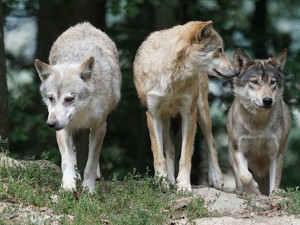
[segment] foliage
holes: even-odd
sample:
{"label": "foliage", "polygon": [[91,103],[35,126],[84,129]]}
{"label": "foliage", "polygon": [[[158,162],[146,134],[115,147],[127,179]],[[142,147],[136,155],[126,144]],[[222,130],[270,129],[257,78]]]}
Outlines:
{"label": "foliage", "polygon": [[286,207],[288,212],[292,214],[300,214],[300,193],[299,186],[298,186],[294,188],[289,188],[288,187],[287,192],[283,193],[283,196],[288,198],[286,202],[287,207]]}
{"label": "foliage", "polygon": [[187,204],[187,216],[190,222],[195,219],[198,218],[207,217],[209,216],[209,212],[208,211],[205,207],[205,203],[203,199],[204,198],[198,197],[196,198],[195,198]]}
{"label": "foliage", "polygon": [[[101,224],[105,221],[110,224],[162,224],[172,218],[174,213],[170,209],[170,204],[176,200],[187,195],[174,193],[174,190],[166,189],[163,193],[152,177],[138,175],[134,172],[127,175],[123,181],[119,181],[116,175],[109,181],[104,181],[98,182],[95,194],[91,195],[78,186],[78,191],[74,193],[58,190],[60,185],[61,175],[50,168],[41,169],[38,165],[31,164],[26,166],[26,170],[18,167],[10,168],[0,167],[0,176],[2,180],[0,187],[0,200],[3,200],[25,205],[32,205],[38,207],[48,207],[52,209],[55,214],[62,215],[60,223],[64,224],[68,224],[68,216],[74,217],[73,224]],[[201,217],[207,215],[207,212],[203,205],[203,200],[200,198],[195,198],[192,203],[187,206],[187,211],[191,219]]]}
{"label": "foliage", "polygon": [[[192,20],[213,20],[215,29],[220,33],[224,41],[226,53],[231,59],[235,48],[244,48],[252,58],[256,56],[267,58],[280,52],[283,48],[288,47],[289,51],[285,69],[285,89],[284,98],[290,107],[293,119],[293,125],[286,153],[282,181],[282,187],[298,185],[300,181],[300,174],[292,172],[300,170],[299,136],[300,132],[298,109],[300,105],[299,93],[300,81],[299,65],[300,55],[299,17],[300,5],[299,1],[287,0],[288,1],[268,0],[253,1],[249,0],[242,1],[228,0],[197,1],[145,0],[105,0],[105,24],[93,24],[104,30],[115,42],[120,54],[120,64],[122,71],[122,99],[117,108],[109,117],[107,134],[105,138],[101,158],[102,173],[108,178],[116,171],[121,179],[133,168],[144,174],[148,166],[153,174],[151,146],[146,124],[145,111],[138,100],[132,77],[132,64],[136,51],[144,39],[154,30],[166,28]],[[39,82],[34,78],[32,83],[18,87],[10,91],[10,125],[11,153],[21,158],[27,158],[35,154],[39,158],[42,152],[47,152],[49,158],[59,164],[60,158],[53,131],[45,126],[46,114],[46,108],[41,103],[38,91]],[[37,50],[44,55],[49,54],[49,49],[44,47],[52,34],[57,37],[63,30],[56,29],[63,19],[64,29],[79,22],[78,15],[72,13],[72,5],[89,4],[94,4],[94,1],[77,0],[71,1],[56,0],[52,2],[56,10],[45,17],[39,19],[39,4],[45,4],[46,1],[30,0],[3,0],[6,17],[12,16],[18,18],[33,16],[47,26],[46,33],[39,30],[36,45],[43,46]],[[213,131],[218,151],[220,164],[224,173],[229,169],[227,152],[226,115],[233,98],[230,82],[224,82],[211,77],[209,99],[211,108]],[[192,176],[192,184],[198,184],[203,176],[198,169],[203,150],[203,138],[199,131],[196,137],[193,169]],[[34,71],[33,63],[19,57],[8,55],[8,76],[18,69]],[[68,12],[68,21],[63,17],[55,16],[55,12]],[[266,4],[266,11],[261,10],[260,4]],[[265,25],[263,31],[256,31],[261,25]],[[21,92],[21,96],[15,98],[15,92]]]}

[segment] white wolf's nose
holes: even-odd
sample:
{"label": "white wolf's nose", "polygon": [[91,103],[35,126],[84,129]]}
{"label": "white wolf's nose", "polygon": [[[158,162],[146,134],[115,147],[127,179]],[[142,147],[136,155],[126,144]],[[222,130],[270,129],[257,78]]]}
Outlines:
{"label": "white wolf's nose", "polygon": [[54,121],[50,121],[52,122],[47,121],[46,123],[48,127],[49,126],[51,128],[55,128],[57,123]]}

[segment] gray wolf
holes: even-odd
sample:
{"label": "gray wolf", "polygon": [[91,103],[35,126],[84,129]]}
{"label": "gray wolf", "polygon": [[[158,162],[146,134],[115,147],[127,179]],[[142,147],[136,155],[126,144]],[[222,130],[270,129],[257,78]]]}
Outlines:
{"label": "gray wolf", "polygon": [[280,54],[272,58],[265,60],[251,60],[242,49],[237,49],[234,55],[234,64],[240,72],[240,75],[234,79],[234,91],[235,99],[229,111],[227,119],[227,129],[229,136],[229,160],[232,168],[236,183],[236,189],[238,193],[247,192],[253,194],[271,194],[274,190],[279,188],[283,163],[283,156],[286,146],[291,125],[291,120],[289,110],[282,97],[283,93],[284,75],[283,71],[287,55],[287,49],[283,50]]}
{"label": "gray wolf", "polygon": [[88,158],[84,173],[83,187],[91,192],[95,190],[95,179],[100,176],[99,158],[103,140],[106,132],[106,122],[108,114],[116,107],[120,97],[121,74],[120,71],[117,50],[114,43],[107,35],[86,22],[70,28],[60,35],[51,48],[49,59],[49,65],[37,59],[35,61],[35,67],[42,82],[40,88],[43,101],[46,105],[49,113],[47,121],[47,125],[56,130],[57,141],[61,155],[62,162],[61,166],[63,173],[62,184],[62,188],[68,190],[75,191],[77,178],[76,169],[77,162],[76,157],[76,147],[73,141],[74,136],[80,129],[90,129]]}
{"label": "gray wolf", "polygon": [[174,165],[175,155],[175,149],[170,136],[170,118],[181,116],[182,141],[181,155],[179,165],[179,172],[177,178],[177,184],[178,190],[191,190],[190,177],[194,138],[197,119],[205,137],[206,147],[208,151],[209,167],[209,181],[215,188],[222,189],[223,183],[223,176],[218,163],[217,154],[213,137],[211,133],[211,122],[207,97],[208,93],[208,79],[207,75],[215,76],[223,79],[232,77],[236,75],[236,71],[224,52],[224,48],[222,39],[213,28],[213,22],[192,21],[183,25],[179,25],[170,29],[154,32],[142,43],[136,55],[134,62],[134,80],[138,95],[143,105],[147,107],[146,113],[154,160],[154,167],[156,175],[166,178],[171,184],[175,184],[175,169]]}

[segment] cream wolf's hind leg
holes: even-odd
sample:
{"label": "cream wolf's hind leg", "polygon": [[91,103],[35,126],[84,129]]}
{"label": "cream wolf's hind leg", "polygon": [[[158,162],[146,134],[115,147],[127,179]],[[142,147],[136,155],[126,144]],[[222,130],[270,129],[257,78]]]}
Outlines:
{"label": "cream wolf's hind leg", "polygon": [[89,150],[87,163],[84,172],[84,176],[83,187],[89,190],[90,193],[93,193],[95,189],[95,184],[97,176],[97,172],[99,163],[100,154],[103,142],[106,132],[107,123],[105,121],[97,127],[96,126],[90,129],[89,146]]}
{"label": "cream wolf's hind leg", "polygon": [[162,119],[158,117],[154,118],[151,116],[149,111],[146,112],[147,119],[147,123],[149,131],[151,142],[151,148],[152,148],[154,164],[155,174],[159,176],[167,178],[168,174],[167,173],[166,161],[164,156],[163,147],[163,123]]}
{"label": "cream wolf's hind leg", "polygon": [[168,117],[163,120],[163,143],[165,154],[167,170],[168,178],[171,183],[171,184],[175,184],[175,147],[172,141],[171,135],[170,132],[170,118]]}
{"label": "cream wolf's hind leg", "polygon": [[212,128],[212,126],[209,108],[208,99],[208,89],[204,89],[200,91],[199,97],[197,101],[197,120],[200,126],[202,131],[205,138],[205,145],[208,157],[208,164],[209,168],[208,175],[209,185],[210,185],[217,189],[221,190],[223,189],[224,181],[222,172],[219,166],[217,152],[215,142],[211,132]]}

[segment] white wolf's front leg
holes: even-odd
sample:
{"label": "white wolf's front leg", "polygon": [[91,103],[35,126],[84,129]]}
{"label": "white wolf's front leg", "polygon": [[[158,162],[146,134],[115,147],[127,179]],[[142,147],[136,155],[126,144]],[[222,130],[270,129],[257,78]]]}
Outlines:
{"label": "white wolf's front leg", "polygon": [[[103,142],[106,132],[106,121],[105,121],[97,127],[96,126],[90,129],[89,146],[89,150],[87,163],[84,172],[84,177],[83,186],[84,188],[89,190],[90,193],[93,193],[95,190],[95,182],[97,177],[97,173],[100,155],[101,150]],[[99,167],[99,171],[100,173],[100,169]]]}
{"label": "white wolf's front leg", "polygon": [[67,130],[68,129],[63,129],[61,130],[56,132],[57,141],[59,148],[61,156],[61,166],[63,174],[62,185],[61,183],[62,188],[66,190],[75,191],[76,189],[76,181],[77,177],[76,172],[76,164],[77,166],[76,153],[73,147],[73,139],[72,132]]}

